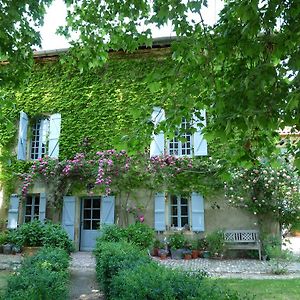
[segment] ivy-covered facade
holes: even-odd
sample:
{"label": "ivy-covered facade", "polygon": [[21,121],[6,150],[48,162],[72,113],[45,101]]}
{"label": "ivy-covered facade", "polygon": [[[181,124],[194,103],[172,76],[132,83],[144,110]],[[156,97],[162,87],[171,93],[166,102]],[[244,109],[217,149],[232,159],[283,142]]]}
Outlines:
{"label": "ivy-covered facade", "polygon": [[[146,222],[160,232],[166,233],[179,229],[185,229],[186,234],[204,234],[216,229],[257,229],[257,216],[239,209],[227,207],[222,190],[223,182],[218,176],[219,168],[218,159],[209,155],[219,146],[207,144],[201,133],[206,121],[205,112],[191,112],[190,118],[180,120],[176,130],[178,136],[164,134],[159,125],[167,115],[169,106],[174,105],[171,95],[177,90],[164,90],[149,86],[147,79],[150,74],[158,74],[172,67],[171,52],[168,44],[161,43],[150,49],[141,49],[134,54],[112,53],[109,62],[96,71],[82,73],[61,63],[65,52],[45,52],[36,54],[36,63],[31,74],[20,89],[7,89],[7,97],[13,100],[15,106],[6,110],[6,120],[0,128],[1,146],[1,183],[0,214],[3,227],[13,228],[24,222],[29,222],[34,219],[50,219],[63,224],[79,250],[89,250],[93,248],[99,224],[117,223],[125,226],[134,221]],[[181,133],[181,126],[186,130]],[[126,145],[126,152],[121,150]]]}

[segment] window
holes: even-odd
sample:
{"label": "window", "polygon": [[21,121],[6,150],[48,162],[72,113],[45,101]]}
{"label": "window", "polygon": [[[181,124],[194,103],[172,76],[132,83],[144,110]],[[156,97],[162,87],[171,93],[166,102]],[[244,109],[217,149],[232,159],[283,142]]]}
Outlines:
{"label": "window", "polygon": [[83,213],[82,217],[83,221],[83,229],[86,230],[96,230],[99,228],[100,222],[100,205],[101,199],[99,198],[85,198],[87,199],[83,199]]}
{"label": "window", "polygon": [[170,221],[171,227],[173,227],[178,228],[189,227],[189,200],[187,197],[172,195],[170,197],[170,216],[171,220]]}
{"label": "window", "polygon": [[38,220],[39,219],[40,203],[40,196],[38,195],[29,195],[26,197],[25,204],[25,211],[24,222],[27,223],[28,223],[34,220]]}
{"label": "window", "polygon": [[[184,118],[183,117],[182,122],[180,127],[184,130],[184,133],[179,136],[179,132],[176,132],[176,136],[171,140],[169,142],[169,154],[172,155],[181,156],[185,155],[188,156],[192,155],[192,135],[193,134],[189,133],[190,123]],[[183,141],[180,140],[183,139]]]}
{"label": "window", "polygon": [[29,119],[28,115],[22,111],[20,113],[19,134],[18,138],[17,155],[17,160],[37,159],[41,158],[46,155],[52,158],[58,158],[59,154],[59,142],[61,123],[61,114],[57,113],[44,118],[36,119],[30,129],[28,129]]}
{"label": "window", "polygon": [[30,157],[32,159],[36,159],[44,157],[47,152],[48,148],[47,141],[48,143],[49,133],[49,120],[50,119],[47,118],[43,119],[38,119],[32,126],[31,134],[32,134],[31,138]]}

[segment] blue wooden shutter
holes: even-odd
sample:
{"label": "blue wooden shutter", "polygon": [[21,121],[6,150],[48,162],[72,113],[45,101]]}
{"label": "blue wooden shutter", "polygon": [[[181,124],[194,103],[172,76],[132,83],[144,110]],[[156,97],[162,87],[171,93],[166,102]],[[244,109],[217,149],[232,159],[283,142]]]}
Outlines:
{"label": "blue wooden shutter", "polygon": [[[162,131],[157,134],[153,134],[152,139],[150,146],[150,157],[151,157],[164,154],[164,147],[165,143],[164,138],[164,134]],[[165,114],[164,110],[158,107],[154,107],[151,117],[153,123],[155,128],[157,127],[159,123],[165,120]]]}
{"label": "blue wooden shutter", "polygon": [[64,196],[63,201],[62,221],[62,225],[67,232],[68,234],[70,239],[74,241],[75,227],[75,204],[76,200],[74,196]]}
{"label": "blue wooden shutter", "polygon": [[19,197],[18,195],[12,194],[10,197],[10,203],[8,213],[8,221],[7,228],[9,229],[13,229],[17,228],[18,224],[19,210]]}
{"label": "blue wooden shutter", "polygon": [[44,193],[40,193],[40,197],[39,212],[39,220],[44,223],[46,218],[46,202],[47,204],[46,194]]}
{"label": "blue wooden shutter", "polygon": [[101,224],[114,224],[114,219],[115,201],[115,197],[113,196],[103,196],[101,200]]}
{"label": "blue wooden shutter", "polygon": [[20,113],[19,132],[18,140],[17,155],[17,159],[20,160],[26,160],[27,138],[28,119],[28,118],[27,114],[22,111]]}
{"label": "blue wooden shutter", "polygon": [[201,110],[201,118],[202,116],[203,120],[201,120],[194,115],[193,116],[193,125],[196,129],[196,131],[193,136],[194,146],[194,156],[206,156],[207,154],[207,142],[204,138],[201,129],[202,128],[206,126],[206,114],[205,110]]}
{"label": "blue wooden shutter", "polygon": [[49,140],[48,153],[49,157],[54,158],[58,158],[59,154],[59,140],[61,125],[61,114],[57,113],[50,116],[50,125]]}
{"label": "blue wooden shutter", "polygon": [[204,231],[204,201],[203,196],[197,193],[193,192],[191,196],[192,216],[192,231]]}
{"label": "blue wooden shutter", "polygon": [[157,193],[155,194],[155,198],[154,205],[155,203],[154,212],[154,226],[156,231],[164,231],[166,230],[165,215],[165,194],[163,193]]}

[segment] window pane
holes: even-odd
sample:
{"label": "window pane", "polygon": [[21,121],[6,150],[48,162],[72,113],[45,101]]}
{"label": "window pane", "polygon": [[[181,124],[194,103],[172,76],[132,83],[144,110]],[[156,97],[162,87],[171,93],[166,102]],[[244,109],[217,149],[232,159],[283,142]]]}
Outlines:
{"label": "window pane", "polygon": [[84,219],[91,219],[91,210],[84,210]]}
{"label": "window pane", "polygon": [[188,203],[188,202],[187,198],[181,197],[181,204],[187,205]]}
{"label": "window pane", "polygon": [[84,220],[83,223],[83,229],[88,230],[92,229],[91,228],[91,221],[89,220]]}
{"label": "window pane", "polygon": [[32,197],[31,196],[27,196],[26,203],[26,205],[31,205],[32,203]]}
{"label": "window pane", "polygon": [[181,225],[182,227],[186,225],[188,225],[188,217],[181,217]]}
{"label": "window pane", "polygon": [[178,227],[178,218],[176,217],[172,217],[171,224],[171,226]]}
{"label": "window pane", "polygon": [[31,222],[31,217],[29,216],[25,216],[25,223],[27,223]]}
{"label": "window pane", "polygon": [[25,215],[30,216],[31,216],[31,206],[26,206],[25,213]]}
{"label": "window pane", "polygon": [[39,206],[34,206],[34,215],[39,215]]}
{"label": "window pane", "polygon": [[177,197],[174,195],[172,195],[171,198],[171,203],[172,205],[176,205],[177,203]]}
{"label": "window pane", "polygon": [[101,223],[97,220],[93,221],[92,222],[92,228],[93,230],[97,230],[99,227],[99,223]]}
{"label": "window pane", "polygon": [[178,214],[178,210],[177,206],[172,206],[171,209],[171,215],[173,216],[177,216]]}
{"label": "window pane", "polygon": [[91,208],[91,199],[84,199],[84,208]]}
{"label": "window pane", "polygon": [[96,198],[98,199],[93,199],[93,208],[100,208],[100,198]]}
{"label": "window pane", "polygon": [[95,219],[100,220],[100,210],[93,210],[92,216],[94,220]]}
{"label": "window pane", "polygon": [[188,214],[188,207],[186,206],[182,206],[181,209],[181,215],[183,216],[187,216]]}
{"label": "window pane", "polygon": [[39,196],[35,196],[35,205],[39,205],[40,199],[40,197]]}

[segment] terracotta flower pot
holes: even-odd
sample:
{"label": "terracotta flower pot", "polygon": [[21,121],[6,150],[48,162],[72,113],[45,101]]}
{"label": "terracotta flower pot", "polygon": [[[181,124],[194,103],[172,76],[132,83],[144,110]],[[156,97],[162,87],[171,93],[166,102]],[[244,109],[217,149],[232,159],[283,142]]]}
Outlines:
{"label": "terracotta flower pot", "polygon": [[186,260],[190,260],[192,258],[192,254],[184,254],[184,259]]}
{"label": "terracotta flower pot", "polygon": [[165,253],[161,253],[160,255],[160,259],[163,260],[165,260],[167,258],[167,254]]}
{"label": "terracotta flower pot", "polygon": [[199,250],[192,250],[192,258],[195,259],[199,257]]}
{"label": "terracotta flower pot", "polygon": [[23,247],[23,252],[22,250],[23,255],[28,256],[32,256],[37,253],[38,249],[39,251],[41,247],[31,247],[25,246],[27,247]]}

